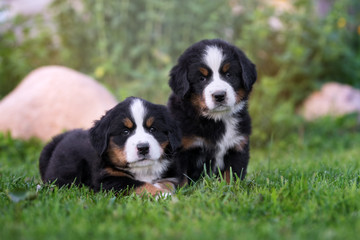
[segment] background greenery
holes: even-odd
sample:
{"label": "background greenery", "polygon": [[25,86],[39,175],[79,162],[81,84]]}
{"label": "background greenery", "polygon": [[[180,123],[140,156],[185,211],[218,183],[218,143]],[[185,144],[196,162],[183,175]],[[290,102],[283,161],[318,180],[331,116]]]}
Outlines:
{"label": "background greenery", "polygon": [[[140,0],[83,0],[81,6],[75,1],[56,0],[46,16],[18,17],[0,24],[0,99],[12,90],[31,70],[44,65],[61,64],[90,75],[102,83],[120,100],[131,95],[141,96],[151,101],[165,104],[170,91],[167,84],[169,71],[180,54],[191,44],[205,38],[223,38],[242,48],[257,66],[259,77],[251,95],[250,108],[253,121],[252,149],[248,175],[245,181],[228,184],[209,176],[190,187],[178,190],[173,198],[159,201],[135,196],[117,197],[112,193],[94,193],[85,188],[60,189],[51,185],[35,190],[41,182],[38,170],[38,157],[44,144],[35,139],[28,141],[13,140],[10,135],[0,134],[0,239],[97,239],[101,238],[124,239],[221,239],[357,239],[360,233],[360,147],[360,129],[357,116],[353,115],[333,119],[325,118],[308,124],[296,114],[299,106],[306,96],[325,82],[336,81],[360,87],[360,2],[356,0],[329,1],[333,3],[331,10],[325,15],[318,15],[315,5],[318,1],[293,0],[290,9],[281,11],[260,0],[200,1]],[[13,29],[21,29],[20,39]]]}
{"label": "background greenery", "polygon": [[[221,38],[229,41],[242,48],[257,66],[259,77],[254,89],[250,106],[254,124],[253,142],[260,147],[272,138],[280,139],[290,131],[298,131],[301,120],[295,117],[297,108],[303,99],[311,92],[325,82],[334,81],[350,84],[360,88],[360,3],[355,0],[332,1],[331,11],[320,17],[316,10],[317,1],[289,0],[290,8],[286,10],[275,8],[267,1],[258,0],[230,1],[183,0],[183,1],[146,0],[128,1],[83,0],[75,1],[55,0],[47,15],[39,15],[31,18],[19,17],[12,21],[3,23],[8,30],[1,33],[0,50],[0,98],[6,95],[27,74],[33,69],[42,65],[61,64],[90,75],[107,86],[119,100],[131,95],[141,96],[151,101],[166,104],[170,90],[167,84],[169,71],[176,62],[177,57],[191,44],[204,38]],[[21,27],[23,38],[17,40],[12,29]]]}

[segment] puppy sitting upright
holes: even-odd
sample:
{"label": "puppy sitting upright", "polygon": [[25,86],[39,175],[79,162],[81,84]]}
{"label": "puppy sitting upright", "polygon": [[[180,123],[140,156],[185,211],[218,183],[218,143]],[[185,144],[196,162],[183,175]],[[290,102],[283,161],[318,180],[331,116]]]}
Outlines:
{"label": "puppy sitting upright", "polygon": [[146,191],[153,195],[160,193],[168,193],[174,189],[172,182],[167,181],[163,179],[173,176],[174,166],[173,156],[174,152],[180,145],[180,137],[179,130],[171,118],[165,106],[157,105],[138,98],[130,97],[125,100],[110,110],[88,131],[78,129],[64,133],[55,137],[43,150],[40,157],[39,166],[43,182],[54,182],[60,186],[73,184],[88,186],[96,191],[103,190],[111,190],[120,191],[129,188],[135,188],[136,193],[140,194]]}
{"label": "puppy sitting upright", "polygon": [[176,158],[183,175],[193,180],[197,180],[201,175],[204,169],[204,163],[208,167],[208,171],[216,173],[220,170],[226,176],[226,180],[230,182],[230,167],[234,176],[244,179],[249,159],[249,138],[251,131],[251,122],[247,107],[249,94],[257,77],[255,66],[240,49],[224,41],[216,39],[214,40],[203,40],[189,47],[180,57],[177,64],[171,70],[169,84],[173,92],[169,99],[168,105],[172,115],[178,122],[182,131],[182,148]]}

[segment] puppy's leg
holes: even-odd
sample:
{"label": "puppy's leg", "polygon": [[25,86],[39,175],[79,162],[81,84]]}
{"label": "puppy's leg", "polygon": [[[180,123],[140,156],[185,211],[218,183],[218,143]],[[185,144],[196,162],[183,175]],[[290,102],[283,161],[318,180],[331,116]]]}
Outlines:
{"label": "puppy's leg", "polygon": [[198,180],[201,176],[203,172],[203,167],[198,167],[203,165],[205,161],[206,157],[206,153],[200,148],[193,148],[195,149],[184,150],[178,153],[176,157],[176,160],[179,173],[178,178],[178,182],[175,186],[180,187],[186,186],[189,182],[194,182]]}
{"label": "puppy's leg", "polygon": [[230,168],[229,168],[224,171],[222,171],[222,175],[223,179],[227,182],[226,183],[230,184],[231,180],[232,176],[231,178],[232,172],[232,167],[230,171]]}
{"label": "puppy's leg", "polygon": [[[176,188],[172,185],[172,186],[170,189],[167,184],[159,183],[154,184],[148,183],[144,183],[144,184],[136,188],[135,189],[135,193],[139,195],[143,195],[150,194],[153,196],[162,195],[160,196],[165,196],[171,195],[172,191],[171,188],[174,189]],[[170,181],[169,183],[171,184]]]}
{"label": "puppy's leg", "polygon": [[171,193],[170,188],[168,188],[164,185],[160,184],[159,185],[155,185],[150,183],[147,183],[133,179],[133,178],[125,173],[122,173],[118,172],[114,175],[110,176],[111,175],[103,176],[100,180],[99,185],[97,190],[101,190],[99,189],[106,190],[123,191],[132,188],[134,188],[135,193],[139,195],[151,194],[153,196],[165,193]]}
{"label": "puppy's leg", "polygon": [[[229,150],[227,154],[225,155],[224,160],[225,164],[225,168],[223,172],[223,176],[227,183],[230,183],[231,177],[231,173],[234,180],[238,178],[242,180],[244,179],[247,172],[247,167],[249,160],[249,148],[247,144],[241,151],[236,150],[238,149]],[[231,167],[231,172],[230,170]]]}
{"label": "puppy's leg", "polygon": [[172,193],[174,193],[176,188],[176,186],[178,183],[178,179],[176,178],[163,178],[165,179],[160,179],[154,182],[154,186],[155,186],[161,189],[164,189]]}

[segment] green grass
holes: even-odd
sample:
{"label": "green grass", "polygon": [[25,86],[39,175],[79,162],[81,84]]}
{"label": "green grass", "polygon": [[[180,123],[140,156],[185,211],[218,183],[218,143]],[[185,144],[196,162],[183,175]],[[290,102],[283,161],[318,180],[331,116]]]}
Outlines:
{"label": "green grass", "polygon": [[170,199],[161,199],[157,201],[151,198],[141,198],[134,195],[123,197],[117,197],[112,193],[94,193],[85,188],[60,189],[53,186],[44,186],[36,193],[36,185],[40,183],[37,160],[43,145],[35,140],[28,142],[14,140],[7,136],[0,136],[0,239],[165,239],[357,239],[360,234],[360,133],[358,128],[354,127],[353,118],[336,121],[325,120],[314,124],[307,124],[303,127],[300,136],[291,133],[287,139],[277,140],[260,149],[252,149],[248,175],[245,181],[236,181],[229,185],[210,177],[206,177],[194,185],[181,189]]}

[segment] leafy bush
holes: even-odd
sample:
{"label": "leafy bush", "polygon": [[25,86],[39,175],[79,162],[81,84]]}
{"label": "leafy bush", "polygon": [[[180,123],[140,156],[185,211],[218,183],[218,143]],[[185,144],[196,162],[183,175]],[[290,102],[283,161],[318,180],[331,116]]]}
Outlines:
{"label": "leafy bush", "polygon": [[[12,174],[17,174],[22,176],[26,176],[33,175],[38,173],[38,160],[41,151],[44,144],[36,139],[31,139],[27,141],[20,140],[12,138],[10,134],[0,133],[0,176],[2,176],[4,170],[8,170],[16,167],[17,165],[17,169],[12,171]],[[0,191],[2,190],[0,185]]]}
{"label": "leafy bush", "polygon": [[[45,25],[45,20],[41,16],[37,16],[32,19],[25,17],[19,16],[9,21],[0,22],[0,99],[8,93],[32,70],[43,65],[60,64],[60,49],[56,48],[53,42],[51,30]],[[7,9],[0,9],[0,14]]]}
{"label": "leafy bush", "polygon": [[[160,0],[120,1],[91,0],[67,1],[56,0],[50,8],[60,45],[57,49],[51,31],[45,27],[36,38],[27,38],[21,43],[16,43],[11,32],[2,33],[5,40],[0,42],[1,61],[4,63],[0,70],[0,97],[10,90],[30,69],[46,64],[61,64],[91,75],[106,85],[120,100],[131,95],[139,96],[158,103],[166,103],[170,90],[167,84],[169,70],[176,62],[177,57],[191,44],[205,38],[221,38],[229,41],[242,48],[257,66],[259,77],[251,97],[250,109],[254,122],[253,144],[261,145],[271,138],[282,138],[290,132],[297,132],[301,121],[296,115],[296,109],[307,95],[323,83],[329,81],[336,81],[360,87],[360,31],[359,20],[360,4],[357,0],[334,1],[330,12],[322,18],[315,11],[315,2],[300,0],[288,1],[290,7],[286,10],[280,11],[274,8],[266,1],[257,0],[235,1],[169,1]],[[38,16],[38,26],[44,26],[45,20]]]}
{"label": "leafy bush", "polygon": [[90,74],[115,90],[115,94],[121,99],[129,95],[138,95],[160,103],[166,103],[168,95],[170,91],[167,85],[168,73],[178,56],[191,44],[204,38],[224,37],[224,27],[231,18],[229,14],[230,7],[221,1],[165,1],[161,0],[149,1],[142,0],[138,1],[98,1],[92,0],[82,1],[82,5],[78,6],[70,5],[66,2],[59,0],[54,2],[53,9],[57,9],[55,17],[62,45],[68,52],[65,58],[68,66]]}
{"label": "leafy bush", "polygon": [[[360,14],[356,12],[349,13],[348,9],[360,9],[360,4],[351,0],[338,2],[334,4],[331,12],[326,17],[321,18],[316,14],[312,1],[295,1],[292,9],[279,13],[270,8],[262,9],[263,3],[254,1],[250,7],[256,10],[248,14],[239,15],[237,21],[243,23],[236,26],[234,33],[234,43],[249,52],[251,58],[256,63],[259,74],[259,80],[254,89],[250,106],[254,122],[254,132],[255,144],[262,144],[271,137],[282,138],[293,132],[297,132],[301,121],[296,115],[296,109],[307,95],[322,83],[329,81],[335,81],[349,84],[360,87],[360,71],[355,70],[360,68],[360,25],[356,26],[356,17],[360,19]],[[277,25],[272,27],[271,21],[275,21]]]}

